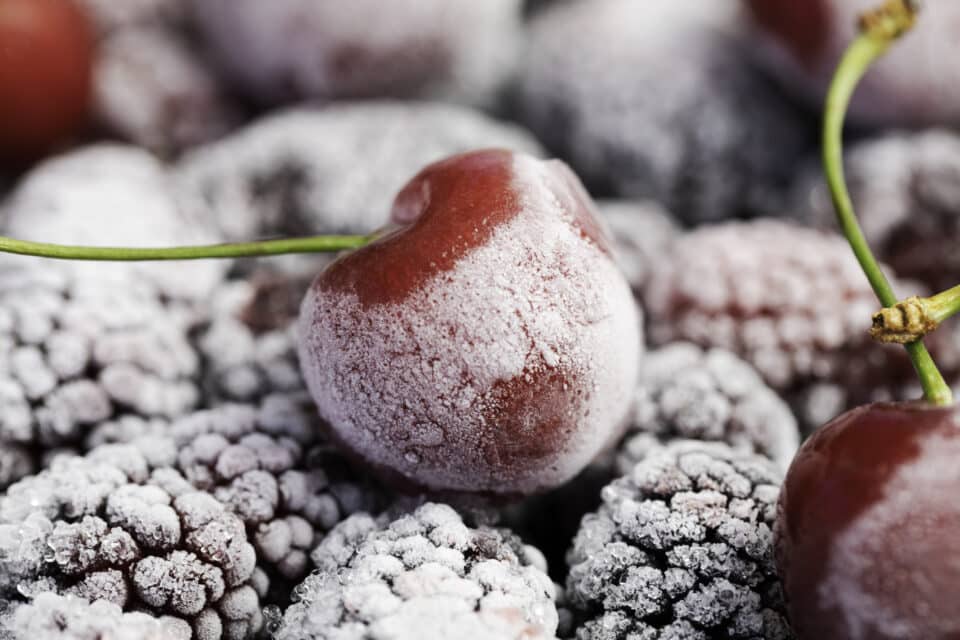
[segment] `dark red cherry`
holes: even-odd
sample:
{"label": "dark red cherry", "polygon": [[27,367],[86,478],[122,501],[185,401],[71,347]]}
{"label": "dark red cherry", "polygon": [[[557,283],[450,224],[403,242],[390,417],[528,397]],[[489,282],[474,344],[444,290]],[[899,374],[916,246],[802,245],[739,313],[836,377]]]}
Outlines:
{"label": "dark red cherry", "polygon": [[85,13],[71,0],[0,0],[0,162],[21,162],[32,159],[50,150],[76,133],[85,125],[90,106],[94,39],[92,27]]}
{"label": "dark red cherry", "polygon": [[630,403],[641,350],[635,306],[627,282],[615,264],[588,194],[566,165],[506,151],[488,150],[460,155],[427,167],[397,195],[391,218],[397,228],[376,241],[336,261],[315,280],[302,305],[300,319],[300,362],[311,392],[334,437],[384,475],[427,489],[502,494],[526,493],[558,485],[574,475],[618,434]]}
{"label": "dark red cherry", "polygon": [[956,407],[938,408],[921,403],[873,404],[845,413],[818,431],[804,444],[791,465],[782,488],[775,532],[777,561],[793,626],[802,640],[957,640],[960,636],[960,412]]}

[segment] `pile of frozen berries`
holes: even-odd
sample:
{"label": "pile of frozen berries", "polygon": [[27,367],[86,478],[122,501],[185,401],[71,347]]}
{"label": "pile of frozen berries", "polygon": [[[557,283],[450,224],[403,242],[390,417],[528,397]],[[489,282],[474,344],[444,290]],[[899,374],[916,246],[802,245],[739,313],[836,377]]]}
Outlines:
{"label": "pile of frozen berries", "polygon": [[[365,238],[348,252],[169,262],[69,262],[0,254],[0,639],[637,640],[946,639],[959,637],[960,525],[957,415],[916,402],[921,390],[903,348],[873,342],[866,331],[878,303],[836,224],[818,163],[818,114],[832,70],[869,0],[678,2],[671,0],[274,0],[0,0],[0,235],[39,242],[115,247],[166,247],[341,234]],[[960,282],[960,88],[955,32],[960,4],[931,0],[913,32],[880,63],[852,104],[847,173],[860,222],[901,297],[931,294]],[[927,342],[949,385],[960,387],[960,329],[945,327]]]}

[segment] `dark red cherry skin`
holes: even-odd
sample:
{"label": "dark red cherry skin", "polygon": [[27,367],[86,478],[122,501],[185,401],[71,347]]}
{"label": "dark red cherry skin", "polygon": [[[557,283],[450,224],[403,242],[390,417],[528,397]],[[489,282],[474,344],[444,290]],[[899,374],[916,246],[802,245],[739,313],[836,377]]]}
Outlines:
{"label": "dark red cherry skin", "polygon": [[960,640],[960,442],[960,412],[956,407],[938,408],[919,402],[869,405],[852,410],[830,422],[805,442],[791,465],[782,487],[775,530],[776,561],[786,595],[791,622],[799,638],[807,640],[882,640],[893,639]]}
{"label": "dark red cherry skin", "polygon": [[71,0],[0,0],[0,160],[7,164],[20,164],[36,158],[53,149],[81,130],[86,123],[90,108],[94,44],[93,28],[86,14]]}
{"label": "dark red cherry skin", "polygon": [[830,8],[821,0],[805,0],[801,2],[794,0],[747,0],[747,5],[755,21],[767,31],[778,35],[799,61],[808,66],[815,64],[823,53],[831,23]]}

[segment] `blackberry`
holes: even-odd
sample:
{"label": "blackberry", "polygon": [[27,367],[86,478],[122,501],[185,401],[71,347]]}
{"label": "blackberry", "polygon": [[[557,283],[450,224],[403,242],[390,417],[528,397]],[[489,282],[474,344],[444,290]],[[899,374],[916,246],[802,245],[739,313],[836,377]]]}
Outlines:
{"label": "blackberry", "polygon": [[[960,137],[948,130],[929,130],[915,133],[896,132],[854,143],[845,154],[845,174],[865,236],[879,258],[891,266],[899,276],[916,280],[937,291],[953,286],[960,278],[960,258],[953,249],[960,232]],[[836,219],[829,193],[822,179],[822,167],[810,165],[802,173],[793,190],[791,208],[801,220],[819,228],[834,228]]]}
{"label": "blackberry", "polygon": [[[127,611],[147,611],[157,616],[172,616],[190,625],[196,638],[246,639],[262,625],[259,601],[264,583],[256,568],[256,554],[245,533],[242,521],[209,493],[189,489],[174,494],[165,487],[172,485],[169,468],[162,484],[155,481],[150,460],[134,445],[105,445],[83,456],[57,456],[46,470],[13,484],[0,499],[0,591],[8,598],[31,598],[48,591],[92,601],[105,600]],[[163,452],[155,451],[154,455],[171,462],[177,451],[168,439]]]}
{"label": "blackberry", "polygon": [[723,442],[737,450],[764,455],[777,463],[783,471],[787,468],[799,444],[799,435],[796,420],[783,400],[767,386],[751,366],[730,352],[717,348],[705,350],[689,343],[674,343],[659,349],[648,352],[641,363],[640,376],[630,429],[619,447],[616,466],[619,473],[627,473],[645,456],[650,436],[662,441],[685,439]]}
{"label": "blackberry", "polygon": [[411,513],[392,520],[358,513],[337,526],[314,551],[313,558],[318,568],[295,591],[296,602],[285,611],[274,636],[279,640],[336,638],[342,640],[374,637],[438,639],[452,637],[479,639],[553,638],[558,622],[553,583],[541,569],[531,565],[522,546],[503,532],[487,528],[469,528],[448,505],[428,503]]}
{"label": "blackberry", "polygon": [[368,233],[387,223],[393,198],[405,183],[426,164],[459,152],[495,145],[538,154],[540,147],[530,135],[515,126],[499,123],[467,108],[426,103],[369,102],[338,105],[319,110],[302,109],[271,114],[219,142],[196,150],[181,160],[179,172],[184,184],[203,196],[212,205],[221,228],[229,238],[246,239],[260,235],[297,235],[331,233]]}
{"label": "blackberry", "polygon": [[634,201],[602,200],[596,204],[601,218],[608,228],[615,256],[621,269],[634,290],[642,290],[653,264],[668,248],[679,232],[677,225],[670,214],[655,202],[649,201]]}
{"label": "blackberry", "polygon": [[792,637],[786,621],[781,590],[775,573],[771,530],[774,521],[780,477],[773,464],[761,455],[738,453],[723,443],[677,441],[654,448],[628,474],[602,489],[603,506],[585,517],[568,556],[567,600],[579,622],[576,637],[581,640],[610,640],[628,637],[691,640],[742,638],[773,640]]}
{"label": "blackberry", "polygon": [[518,116],[558,155],[569,162],[595,192],[656,199],[685,222],[693,223],[776,210],[794,169],[795,162],[808,146],[807,124],[750,65],[736,12],[729,3],[712,3],[708,8],[663,0],[639,3],[628,0],[582,0],[555,4],[536,16],[532,22],[529,50],[517,84]]}

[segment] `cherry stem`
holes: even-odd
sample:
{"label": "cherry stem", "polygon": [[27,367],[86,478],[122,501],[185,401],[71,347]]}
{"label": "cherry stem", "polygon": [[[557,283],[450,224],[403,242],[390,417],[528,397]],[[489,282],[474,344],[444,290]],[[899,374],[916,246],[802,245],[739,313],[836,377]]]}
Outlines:
{"label": "cherry stem", "polygon": [[960,285],[956,286],[929,297],[925,299],[926,305],[930,319],[937,324],[938,324],[960,311]]}
{"label": "cherry stem", "polygon": [[[917,4],[908,0],[889,0],[880,7],[862,16],[860,33],[847,49],[833,76],[826,100],[822,137],[822,159],[827,181],[840,226],[878,299],[883,306],[891,307],[897,304],[897,297],[866,242],[856,217],[846,184],[843,166],[843,125],[849,102],[858,83],[871,64],[886,52],[893,42],[912,27],[916,18]],[[904,345],[920,379],[926,401],[939,406],[952,405],[952,394],[921,339]]]}
{"label": "cherry stem", "polygon": [[21,240],[0,236],[0,252],[66,260],[111,261],[161,261],[264,256],[299,253],[312,253],[331,252],[359,248],[372,240],[374,236],[356,235],[327,235],[321,236],[265,240],[252,242],[155,248],[113,247],[103,247],[55,244]]}

